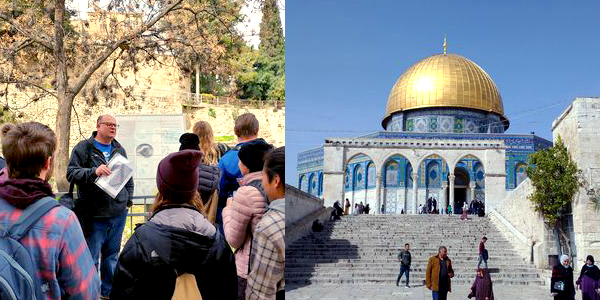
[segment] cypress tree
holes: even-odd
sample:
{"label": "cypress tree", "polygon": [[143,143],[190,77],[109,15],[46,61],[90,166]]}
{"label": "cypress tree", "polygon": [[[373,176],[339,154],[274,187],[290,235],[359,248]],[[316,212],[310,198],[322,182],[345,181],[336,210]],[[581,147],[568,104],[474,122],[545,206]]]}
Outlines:
{"label": "cypress tree", "polygon": [[262,9],[262,18],[260,26],[260,47],[270,58],[285,53],[285,39],[283,35],[283,31],[281,21],[277,4],[277,0],[265,0]]}

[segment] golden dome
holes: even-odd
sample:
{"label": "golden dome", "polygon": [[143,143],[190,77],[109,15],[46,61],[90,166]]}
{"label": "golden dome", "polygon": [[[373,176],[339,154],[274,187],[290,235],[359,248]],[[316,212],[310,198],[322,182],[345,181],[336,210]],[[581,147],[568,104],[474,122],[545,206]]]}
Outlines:
{"label": "golden dome", "polygon": [[505,120],[501,96],[495,84],[487,73],[480,67],[470,60],[455,54],[440,54],[425,58],[412,66],[397,80],[389,95],[384,124],[391,115],[396,112],[421,108],[440,107],[450,107],[467,108],[497,113]]}

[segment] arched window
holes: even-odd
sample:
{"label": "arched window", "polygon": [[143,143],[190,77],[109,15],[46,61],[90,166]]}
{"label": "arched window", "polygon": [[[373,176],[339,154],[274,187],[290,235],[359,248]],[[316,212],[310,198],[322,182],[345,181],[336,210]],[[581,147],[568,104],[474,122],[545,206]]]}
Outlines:
{"label": "arched window", "polygon": [[357,164],[354,169],[354,173],[353,188],[354,190],[364,188],[364,180],[365,180],[364,176],[364,172],[363,167],[359,164]]}
{"label": "arched window", "polygon": [[319,173],[318,188],[318,194],[320,197],[323,193],[323,173]]}
{"label": "arched window", "polygon": [[375,187],[376,185],[376,171],[375,164],[372,162],[371,161],[368,165],[367,170],[367,187]]}
{"label": "arched window", "polygon": [[474,167],[474,177],[476,184],[476,188],[479,189],[483,189],[485,186],[485,172],[483,166],[480,162],[477,162]]}
{"label": "arched window", "polygon": [[347,168],[346,168],[344,181],[345,183],[345,189],[348,190],[350,189],[350,170]]}
{"label": "arched window", "polygon": [[306,192],[308,188],[307,187],[306,181],[306,177],[305,175],[301,175],[299,179],[299,190],[304,191]]}
{"label": "arched window", "polygon": [[310,174],[308,181],[308,188],[307,192],[310,194],[314,194],[315,186],[314,181],[315,183],[315,178],[314,174]]}
{"label": "arched window", "polygon": [[524,163],[521,162],[517,164],[515,168],[515,187],[516,187],[523,181],[527,178],[527,174],[526,171],[527,165]]}
{"label": "arched window", "polygon": [[385,185],[388,186],[397,186],[398,184],[398,163],[395,161],[391,161],[386,164],[385,171]]}
{"label": "arched window", "polygon": [[427,166],[426,181],[426,186],[429,187],[437,187],[441,186],[441,176],[442,178],[441,170],[439,162],[435,161],[431,161]]}

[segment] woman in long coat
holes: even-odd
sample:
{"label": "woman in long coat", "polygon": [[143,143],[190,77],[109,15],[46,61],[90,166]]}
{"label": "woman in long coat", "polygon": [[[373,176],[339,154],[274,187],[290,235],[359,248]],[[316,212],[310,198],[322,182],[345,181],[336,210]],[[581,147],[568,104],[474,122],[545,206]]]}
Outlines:
{"label": "woman in long coat", "polygon": [[476,300],[494,300],[491,278],[487,269],[478,269],[476,277],[470,291],[468,298],[475,297]]}
{"label": "woman in long coat", "polygon": [[586,264],[582,267],[579,278],[576,282],[579,289],[581,289],[582,293],[583,300],[600,300],[600,296],[597,291],[598,289],[600,292],[600,270],[594,263],[594,259],[592,255],[588,255],[586,260]]}
{"label": "woman in long coat", "polygon": [[555,300],[575,300],[575,289],[573,279],[573,268],[569,264],[570,260],[567,255],[562,255],[560,258],[560,264],[555,266],[552,271],[551,284],[551,293]]}

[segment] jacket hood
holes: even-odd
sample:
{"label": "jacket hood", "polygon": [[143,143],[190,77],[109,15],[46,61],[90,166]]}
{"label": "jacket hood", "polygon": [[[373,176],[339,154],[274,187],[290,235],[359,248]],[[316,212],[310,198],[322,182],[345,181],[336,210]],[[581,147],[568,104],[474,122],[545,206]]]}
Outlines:
{"label": "jacket hood", "polygon": [[43,180],[38,178],[30,179],[9,179],[1,183],[0,184],[0,197],[4,199],[13,206],[19,209],[24,209],[39,199],[49,196],[54,197],[51,187],[48,183]]}
{"label": "jacket hood", "polygon": [[241,185],[239,186],[246,185],[251,182],[257,180],[262,180],[262,171],[257,171],[259,172],[255,172],[249,173],[238,179],[238,183]]}
{"label": "jacket hood", "polygon": [[191,231],[167,225],[158,224],[151,222],[147,222],[137,228],[136,232],[145,252],[148,257],[159,257],[177,270],[179,274],[184,273],[190,273],[198,269],[198,265],[203,263],[210,258],[219,256],[223,250],[221,243],[225,243],[222,236],[217,230],[213,237],[207,237]]}

